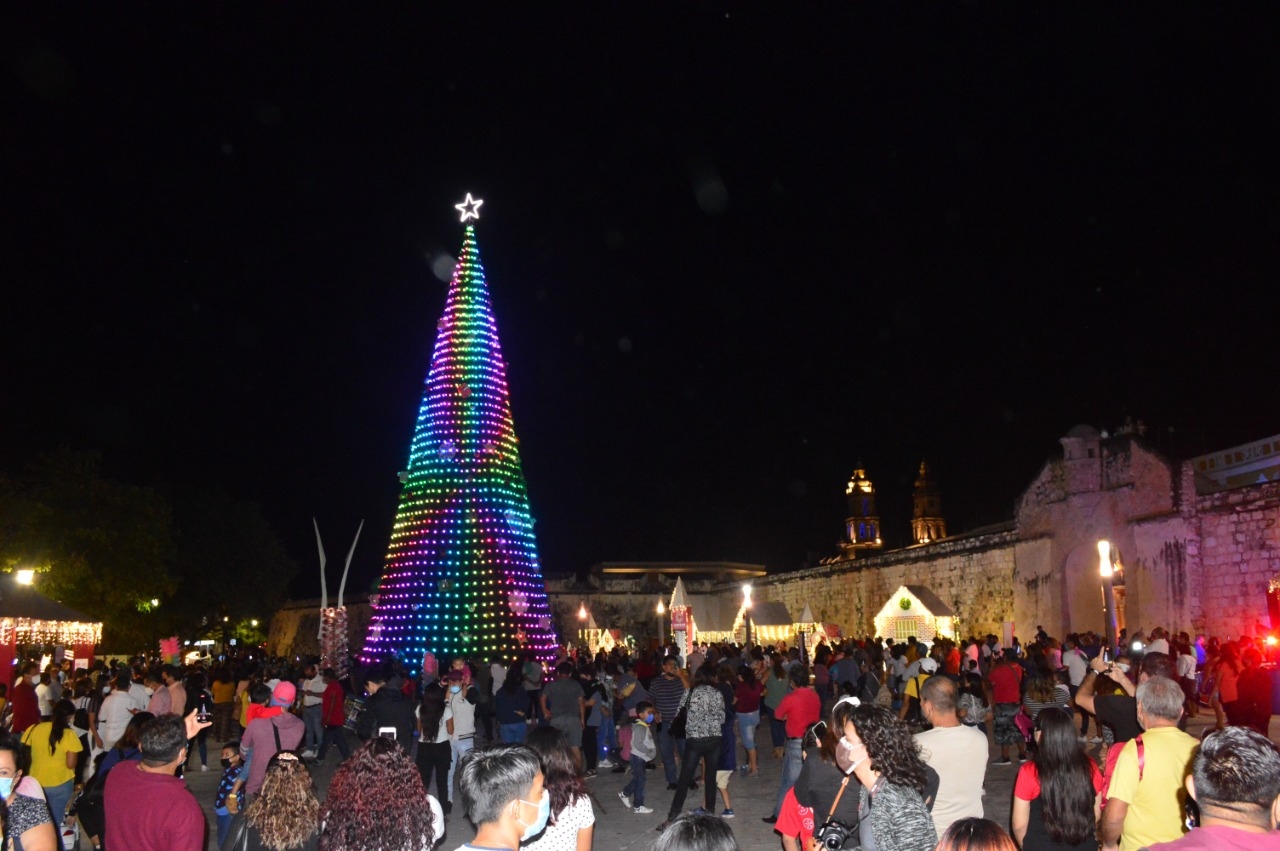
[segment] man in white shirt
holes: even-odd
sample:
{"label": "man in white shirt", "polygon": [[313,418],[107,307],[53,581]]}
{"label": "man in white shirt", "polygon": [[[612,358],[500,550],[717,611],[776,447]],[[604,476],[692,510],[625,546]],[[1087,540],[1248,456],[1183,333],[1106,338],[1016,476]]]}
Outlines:
{"label": "man in white shirt", "polygon": [[[1062,658],[1063,664],[1066,668],[1068,673],[1068,687],[1074,706],[1074,698],[1088,671],[1088,658],[1080,648],[1078,636],[1074,634],[1067,637]],[[1080,733],[1081,737],[1085,737],[1088,729],[1089,715],[1083,709],[1079,709],[1081,717]]]}
{"label": "man in white shirt", "polygon": [[502,659],[496,657],[491,661],[490,668],[490,673],[492,680],[492,691],[495,696],[505,682],[507,674],[507,669],[502,663]]}
{"label": "man in white shirt", "polygon": [[1168,655],[1170,651],[1169,645],[1165,631],[1162,627],[1157,627],[1151,631],[1151,640],[1146,649],[1146,653],[1162,653]]}
{"label": "man in white shirt", "polygon": [[300,690],[303,696],[303,711],[302,715],[305,726],[304,748],[302,755],[306,758],[314,757],[323,739],[322,708],[323,695],[327,684],[324,679],[318,672],[314,664],[305,666],[304,679],[300,682]]}
{"label": "man in white shirt", "polygon": [[956,714],[958,688],[954,681],[945,676],[935,675],[926,680],[921,688],[921,712],[924,719],[933,725],[932,729],[915,734],[915,738],[921,748],[921,758],[938,773],[941,782],[930,814],[940,837],[954,821],[970,817],[982,818],[985,774],[988,754],[987,737],[974,727],[963,725]]}

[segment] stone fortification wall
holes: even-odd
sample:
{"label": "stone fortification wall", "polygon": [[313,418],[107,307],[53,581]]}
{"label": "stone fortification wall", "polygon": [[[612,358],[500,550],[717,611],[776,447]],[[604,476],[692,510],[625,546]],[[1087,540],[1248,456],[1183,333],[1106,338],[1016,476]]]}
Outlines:
{"label": "stone fortification wall", "polygon": [[1197,557],[1204,568],[1199,590],[1203,614],[1195,630],[1222,637],[1258,634],[1257,624],[1272,626],[1265,606],[1268,584],[1280,574],[1280,483],[1275,482],[1198,497],[1196,502],[1199,531],[1198,552],[1189,552],[1189,558]]}
{"label": "stone fortification wall", "polygon": [[[900,585],[925,585],[952,608],[960,618],[960,634],[1000,634],[1003,621],[1013,620],[1017,532],[1009,528],[994,533],[963,536],[869,557],[767,577],[753,582],[753,597],[761,600],[782,602],[797,619],[807,603],[819,622],[839,624],[848,636],[875,635],[874,617]],[[741,594],[740,585],[721,589],[721,593]]]}

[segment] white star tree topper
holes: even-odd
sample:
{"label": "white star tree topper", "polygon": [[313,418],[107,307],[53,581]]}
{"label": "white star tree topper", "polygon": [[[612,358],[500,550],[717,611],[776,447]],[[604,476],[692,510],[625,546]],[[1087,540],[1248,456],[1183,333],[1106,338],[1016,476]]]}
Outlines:
{"label": "white star tree topper", "polygon": [[472,195],[468,191],[465,200],[461,203],[454,206],[460,212],[461,220],[464,223],[472,219],[479,220],[478,208],[485,202],[481,199],[473,199]]}

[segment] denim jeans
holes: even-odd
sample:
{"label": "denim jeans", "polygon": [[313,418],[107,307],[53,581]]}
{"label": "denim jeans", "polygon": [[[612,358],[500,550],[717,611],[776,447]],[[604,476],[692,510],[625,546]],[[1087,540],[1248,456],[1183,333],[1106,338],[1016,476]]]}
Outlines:
{"label": "denim jeans", "polygon": [[44,791],[45,797],[53,817],[55,832],[60,834],[60,827],[65,816],[65,812],[74,791],[74,779],[55,786],[45,787]]}
{"label": "denim jeans", "polygon": [[683,754],[685,747],[685,740],[678,740],[672,737],[667,731],[669,724],[664,722],[657,734],[657,744],[668,786],[677,783],[679,775],[677,769],[676,753]]}
{"label": "denim jeans", "polygon": [[714,812],[717,792],[716,779],[716,769],[720,756],[723,740],[721,736],[686,739],[682,765],[677,787],[668,815],[668,820],[675,819],[681,812],[698,764],[700,760],[704,763],[704,808],[709,812]]}
{"label": "denim jeans", "polygon": [[216,813],[217,845],[220,849],[235,816],[229,813]]}
{"label": "denim jeans", "polygon": [[788,790],[792,789],[799,776],[803,763],[802,739],[791,739],[786,742],[780,783],[772,815],[776,816],[780,814],[783,801]]}
{"label": "denim jeans", "polygon": [[613,719],[609,717],[603,719],[600,726],[599,739],[601,757],[610,759],[617,764],[621,764],[620,754],[616,753],[618,749],[617,731]]}
{"label": "denim jeans", "polygon": [[305,733],[303,745],[303,749],[314,750],[319,747],[323,739],[322,704],[318,703],[313,706],[304,706],[302,718],[305,726]]}
{"label": "denim jeans", "polygon": [[739,712],[736,716],[740,739],[745,750],[751,751],[756,749],[756,729],[760,722],[760,710],[748,713]]}
{"label": "denim jeans", "polygon": [[638,756],[632,755],[630,759],[631,778],[621,792],[632,798],[633,806],[638,807],[643,806],[644,802],[646,777],[646,761]]}
{"label": "denim jeans", "polygon": [[473,749],[473,737],[469,737],[459,740],[450,740],[452,755],[448,776],[448,800],[453,801],[454,780],[457,768],[462,757]]}
{"label": "denim jeans", "polygon": [[521,722],[506,724],[500,724],[499,729],[500,737],[503,744],[521,744],[525,742],[528,728],[526,722],[520,721]]}

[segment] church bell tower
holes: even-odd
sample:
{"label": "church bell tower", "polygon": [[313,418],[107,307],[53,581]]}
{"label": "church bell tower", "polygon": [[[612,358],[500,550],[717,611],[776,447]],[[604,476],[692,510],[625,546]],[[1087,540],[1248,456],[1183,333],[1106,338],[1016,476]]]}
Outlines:
{"label": "church bell tower", "polygon": [[942,515],[940,495],[936,484],[932,479],[926,462],[922,460],[919,469],[918,476],[914,483],[912,533],[913,541],[917,544],[924,544],[946,537],[945,521]]}
{"label": "church bell tower", "polygon": [[861,551],[882,549],[883,545],[880,530],[880,519],[875,501],[875,489],[873,483],[868,479],[860,461],[846,487],[849,509],[849,515],[846,521],[846,534],[841,546],[846,558],[854,558]]}

